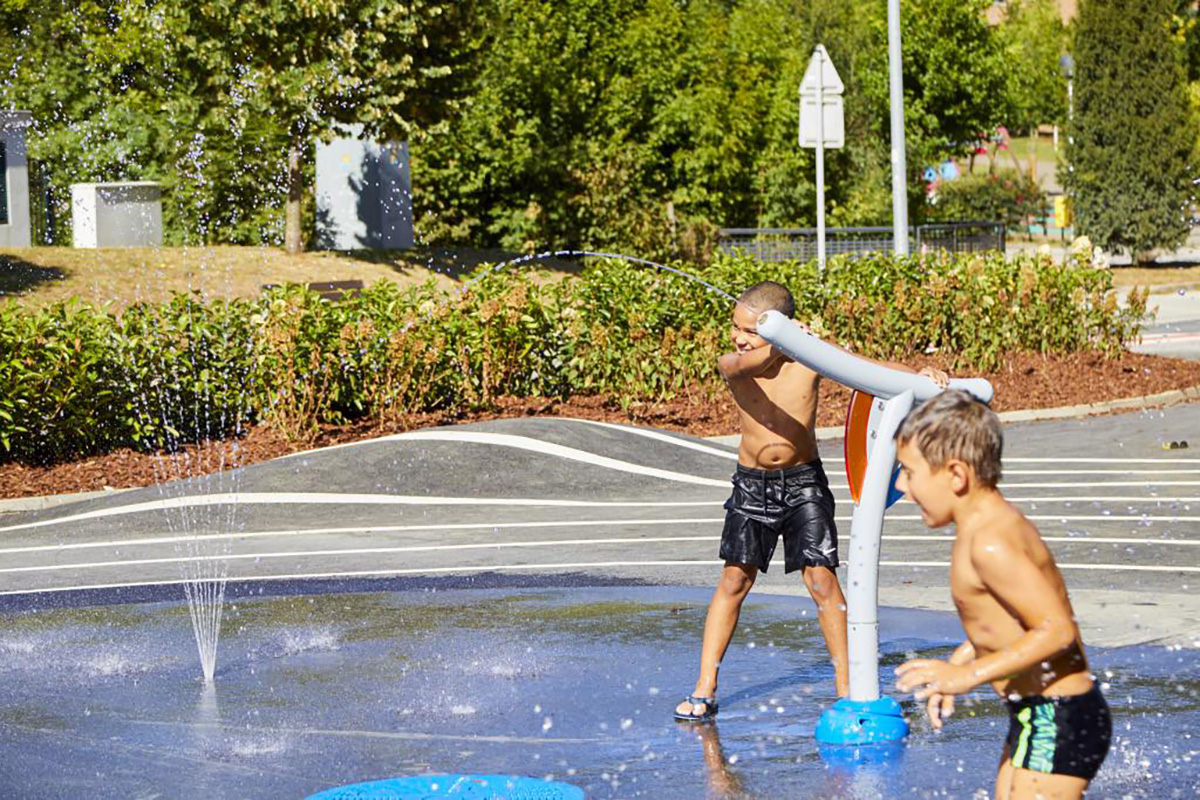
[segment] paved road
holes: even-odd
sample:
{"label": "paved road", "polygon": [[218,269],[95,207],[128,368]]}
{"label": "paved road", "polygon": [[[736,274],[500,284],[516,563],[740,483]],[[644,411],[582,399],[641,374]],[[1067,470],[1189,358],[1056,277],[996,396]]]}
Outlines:
{"label": "paved road", "polygon": [[[723,499],[735,457],[732,448],[675,434],[572,420],[524,418],[420,432],[300,454],[218,476],[183,479],[155,487],[31,513],[5,515],[1,528],[0,593],[20,593],[179,582],[183,577],[247,579],[392,575],[445,575],[485,571],[524,575],[579,573],[644,579],[652,583],[706,586],[715,581]],[[1200,622],[1200,459],[1187,451],[1163,451],[1162,440],[1190,439],[1200,445],[1200,404],[1150,412],[1008,426],[1004,491],[1039,525],[1064,569],[1089,642],[1113,645],[1193,635]],[[925,530],[911,504],[900,503],[890,511],[884,533],[880,598],[884,604],[950,610],[946,572],[950,535]],[[822,444],[845,538],[852,506],[841,471],[840,441]],[[801,581],[775,568],[759,584],[766,592],[801,593]]]}
{"label": "paved road", "polygon": [[1200,291],[1181,289],[1173,292],[1152,295],[1147,306],[1155,312],[1154,322],[1144,329],[1141,342],[1129,348],[1136,352],[1200,360]]}

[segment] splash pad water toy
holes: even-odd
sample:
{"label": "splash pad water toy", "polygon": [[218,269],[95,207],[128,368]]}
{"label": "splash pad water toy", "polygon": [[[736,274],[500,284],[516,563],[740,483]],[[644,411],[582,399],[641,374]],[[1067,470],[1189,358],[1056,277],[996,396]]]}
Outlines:
{"label": "splash pad water toy", "polygon": [[[816,739],[823,744],[861,745],[901,740],[909,729],[896,699],[880,695],[878,645],[878,567],[883,520],[886,509],[900,497],[894,488],[896,446],[894,435],[913,405],[942,391],[930,378],[888,368],[855,356],[823,341],[777,311],[767,311],[758,318],[757,333],[785,354],[818,373],[853,389],[845,430],[847,476],[856,505],[852,515],[848,574],[847,603],[850,694],[825,711],[816,728]],[[982,379],[951,379],[950,388],[966,390],[984,403],[990,402],[994,393],[989,382]]]}
{"label": "splash pad water toy", "polygon": [[584,800],[585,795],[579,788],[560,782],[515,776],[495,775],[432,775],[418,777],[389,779],[345,786],[311,795],[308,800],[436,800],[440,798],[457,798],[461,800]]}

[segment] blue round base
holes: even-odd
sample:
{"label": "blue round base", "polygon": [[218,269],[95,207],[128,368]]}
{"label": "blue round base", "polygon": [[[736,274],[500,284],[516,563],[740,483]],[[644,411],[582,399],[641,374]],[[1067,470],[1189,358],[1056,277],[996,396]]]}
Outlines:
{"label": "blue round base", "polygon": [[453,775],[449,774],[389,779],[355,784],[326,790],[310,796],[307,800],[439,800],[443,798],[455,798],[459,800],[584,800],[585,796],[582,790],[568,784],[525,777],[501,775]]}
{"label": "blue round base", "polygon": [[907,736],[909,729],[898,702],[892,697],[885,696],[871,701],[855,701],[845,698],[839,700],[822,714],[815,731],[816,740],[822,744],[839,745],[854,745],[880,743],[900,740]]}
{"label": "blue round base", "polygon": [[886,773],[896,768],[907,752],[907,745],[904,739],[894,741],[857,745],[844,745],[818,744],[818,752],[822,761],[830,770],[846,773],[877,772]]}

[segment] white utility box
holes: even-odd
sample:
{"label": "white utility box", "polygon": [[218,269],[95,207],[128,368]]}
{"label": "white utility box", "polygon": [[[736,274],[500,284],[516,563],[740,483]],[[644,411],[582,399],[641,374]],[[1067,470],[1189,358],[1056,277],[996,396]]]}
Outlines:
{"label": "white utility box", "polygon": [[138,182],[71,184],[73,245],[77,248],[158,246],[162,244],[162,218],[161,187],[157,182],[142,181]]}

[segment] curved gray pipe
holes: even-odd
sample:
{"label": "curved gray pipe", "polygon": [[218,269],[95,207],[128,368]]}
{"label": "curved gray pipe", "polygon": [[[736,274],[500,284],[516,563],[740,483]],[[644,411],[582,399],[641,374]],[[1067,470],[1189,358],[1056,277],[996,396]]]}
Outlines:
{"label": "curved gray pipe", "polygon": [[[757,333],[792,359],[823,375],[858,391],[886,400],[910,390],[917,404],[939,393],[941,389],[927,377],[895,370],[853,355],[824,342],[813,334],[805,332],[794,322],[779,312],[771,309],[760,316],[757,323]],[[979,378],[951,379],[950,388],[965,390],[984,403],[990,403],[993,396],[993,388],[987,380]]]}

